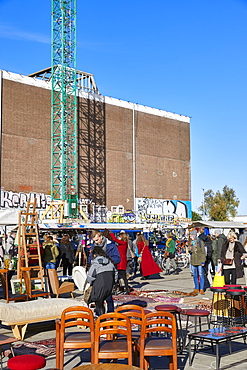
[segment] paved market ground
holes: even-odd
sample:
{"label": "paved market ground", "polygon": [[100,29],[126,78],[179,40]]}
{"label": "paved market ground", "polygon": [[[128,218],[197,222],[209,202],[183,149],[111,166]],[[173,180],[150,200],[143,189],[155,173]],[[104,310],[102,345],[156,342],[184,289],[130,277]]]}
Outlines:
{"label": "paved market ground", "polygon": [[[175,275],[165,276],[163,272],[158,279],[156,275],[146,281],[141,281],[138,276],[134,281],[130,281],[131,286],[145,290],[161,290],[191,292],[193,289],[193,283],[189,268],[187,268],[181,271],[179,275]],[[223,354],[220,364],[220,369],[235,369],[239,370],[246,369],[247,347],[241,338],[232,344],[233,353],[229,356],[228,346],[224,344],[220,345],[220,353]],[[188,353],[185,351],[178,355],[179,370],[199,369],[215,369],[215,357],[210,349],[201,351],[196,354],[191,368],[188,362]],[[29,324],[24,342],[32,342],[46,339],[55,338],[55,327],[54,322],[48,322],[44,323]],[[65,353],[65,363],[64,370],[70,370],[77,366],[89,363],[90,361],[89,352],[86,350],[77,350]],[[169,369],[167,359],[162,357],[151,360],[151,364],[152,370],[157,369]],[[212,294],[210,290],[207,290],[205,296],[197,296],[202,303],[209,304]],[[55,355],[46,357],[47,362],[46,369],[51,369],[55,367]],[[6,334],[11,335],[11,330],[7,327],[1,327],[0,334]],[[75,300],[81,300],[82,296],[79,291],[76,291]],[[7,368],[7,358],[3,358],[3,368]],[[245,285],[243,279],[239,279],[238,283]],[[189,330],[194,331],[193,326]]]}

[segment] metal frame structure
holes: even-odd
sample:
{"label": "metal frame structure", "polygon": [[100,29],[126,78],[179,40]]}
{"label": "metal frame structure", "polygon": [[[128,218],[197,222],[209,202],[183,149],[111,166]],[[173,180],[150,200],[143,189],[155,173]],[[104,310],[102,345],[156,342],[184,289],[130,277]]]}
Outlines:
{"label": "metal frame structure", "polygon": [[51,151],[52,155],[51,166],[51,194],[53,200],[68,200],[71,195],[77,195],[77,98],[76,93],[77,89],[76,76],[76,0],[52,0],[52,72],[51,76],[52,80],[52,114]]}
{"label": "metal frame structure", "polygon": [[[51,204],[42,217],[47,215],[51,211],[51,218],[57,216],[60,212],[60,219],[66,209],[66,216],[76,217],[78,214],[78,175],[77,165],[78,159],[78,130],[77,120],[80,116],[77,110],[77,92],[84,91],[89,94],[96,95],[100,97],[98,89],[92,74],[76,70],[76,0],[52,0],[52,68],[48,68],[29,75],[29,77],[36,78],[46,81],[51,82],[52,93],[51,96],[52,101],[51,126],[51,190],[52,200]],[[97,183],[100,181],[93,176],[93,185],[96,192],[101,194],[98,198],[102,198],[102,185]],[[100,105],[100,112],[102,108],[101,98],[94,99],[94,111],[97,105]],[[92,164],[92,159],[84,170],[87,173]],[[98,132],[95,126],[93,136],[93,143]],[[104,145],[101,144],[99,150],[104,152]],[[101,141],[104,136],[101,129],[100,135]],[[92,158],[101,157],[94,154]],[[66,202],[70,208],[65,207]],[[96,100],[101,102],[96,105]],[[99,115],[95,111],[93,115]],[[105,154],[103,157],[103,163],[105,160]],[[96,164],[93,159],[94,168]],[[105,189],[103,192],[105,199]],[[99,126],[101,126],[101,118]]]}
{"label": "metal frame structure", "polygon": [[[76,76],[77,90],[80,91],[84,91],[90,93],[94,93],[99,94],[99,91],[93,74],[86,72],[76,70]],[[36,78],[44,81],[49,82],[52,80],[52,68],[50,67],[45,69],[44,69],[28,75],[28,77]]]}

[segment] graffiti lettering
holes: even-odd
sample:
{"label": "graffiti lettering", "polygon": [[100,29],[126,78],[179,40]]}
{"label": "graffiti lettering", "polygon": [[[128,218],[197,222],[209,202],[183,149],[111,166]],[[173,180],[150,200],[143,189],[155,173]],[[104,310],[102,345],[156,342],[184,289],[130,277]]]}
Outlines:
{"label": "graffiti lettering", "polygon": [[31,202],[33,202],[35,197],[37,199],[36,208],[39,209],[46,209],[46,207],[50,204],[51,200],[51,196],[50,195],[46,195],[42,193],[16,193],[9,191],[5,191],[1,190],[1,203],[0,203],[2,208],[26,208],[29,198]]}
{"label": "graffiti lettering", "polygon": [[176,218],[191,218],[191,201],[169,200],[158,199],[140,198],[135,198],[135,209],[138,215],[142,216],[153,215],[170,215]]}

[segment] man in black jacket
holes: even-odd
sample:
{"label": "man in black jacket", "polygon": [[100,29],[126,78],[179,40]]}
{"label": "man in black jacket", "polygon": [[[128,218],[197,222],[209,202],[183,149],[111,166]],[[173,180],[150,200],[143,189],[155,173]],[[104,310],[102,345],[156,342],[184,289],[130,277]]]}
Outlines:
{"label": "man in black jacket", "polygon": [[223,245],[227,242],[227,238],[219,229],[215,229],[214,234],[215,238],[216,238],[215,240],[213,252],[213,260],[215,264],[216,265],[221,258],[221,253]]}

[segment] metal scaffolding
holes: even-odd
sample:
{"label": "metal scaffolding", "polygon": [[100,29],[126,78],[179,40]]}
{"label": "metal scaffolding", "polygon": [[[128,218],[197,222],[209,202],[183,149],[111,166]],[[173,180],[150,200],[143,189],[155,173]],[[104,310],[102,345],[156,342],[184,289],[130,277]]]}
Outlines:
{"label": "metal scaffolding", "polygon": [[[76,79],[77,91],[82,91],[90,93],[94,93],[99,94],[99,91],[93,74],[86,72],[76,70]],[[28,75],[30,77],[36,78],[47,82],[51,82],[52,78],[52,68],[50,67],[45,69],[44,69]]]}
{"label": "metal scaffolding", "polygon": [[76,90],[77,92],[76,71],[76,0],[52,0],[52,72],[51,76],[52,82],[52,107],[51,150],[52,154],[51,163],[51,194],[53,200],[62,200],[66,201],[71,199],[71,196],[77,197],[77,105]]}

